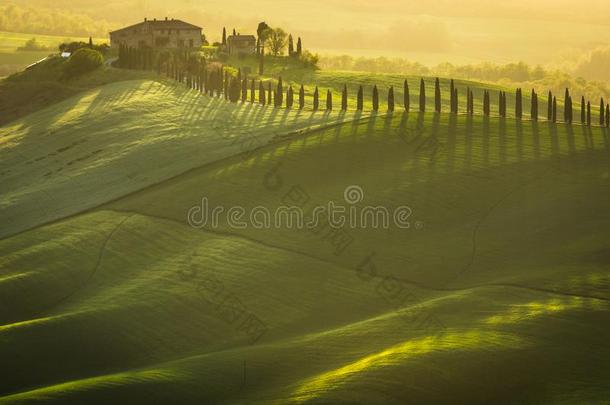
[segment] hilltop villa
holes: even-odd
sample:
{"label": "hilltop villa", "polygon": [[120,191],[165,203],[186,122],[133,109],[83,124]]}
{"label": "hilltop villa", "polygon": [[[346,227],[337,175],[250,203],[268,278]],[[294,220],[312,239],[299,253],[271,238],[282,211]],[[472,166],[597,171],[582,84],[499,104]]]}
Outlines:
{"label": "hilltop villa", "polygon": [[242,35],[238,34],[236,35],[232,35],[227,38],[227,50],[229,54],[234,55],[250,55],[256,53],[256,37],[253,35]]}
{"label": "hilltop villa", "polygon": [[131,47],[142,47],[146,46],[154,48],[189,48],[200,47],[202,44],[202,28],[180,20],[170,19],[166,18],[163,20],[149,20],[145,18],[143,22],[114,31],[110,32],[110,44],[112,48],[117,48],[121,45],[125,45]]}

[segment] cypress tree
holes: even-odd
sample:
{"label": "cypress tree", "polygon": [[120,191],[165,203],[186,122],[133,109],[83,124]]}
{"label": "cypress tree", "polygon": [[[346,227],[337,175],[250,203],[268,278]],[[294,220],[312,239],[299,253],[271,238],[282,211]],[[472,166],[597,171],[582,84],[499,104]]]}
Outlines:
{"label": "cypress tree", "polygon": [[272,89],[271,81],[268,82],[267,97],[267,104],[271,105],[273,104]]}
{"label": "cypress tree", "polygon": [[294,52],[294,49],[293,38],[291,34],[289,34],[288,41],[288,56],[293,56]]}
{"label": "cypress tree", "polygon": [[278,80],[275,99],[275,106],[280,108],[283,104],[283,85],[281,75]]}
{"label": "cypress tree", "polygon": [[223,27],[222,38],[222,45],[225,46],[227,45],[227,42],[226,29],[227,28]]}
{"label": "cypress tree", "polygon": [[318,87],[316,86],[314,91],[313,98],[313,109],[314,111],[318,111],[319,105],[319,94]]}
{"label": "cypress tree", "polygon": [[466,103],[467,109],[467,115],[470,115],[471,113],[470,107],[471,105],[471,98],[470,89],[468,85],[466,93],[467,97]]}
{"label": "cypress tree", "polygon": [[587,122],[587,126],[591,126],[591,105],[589,101],[587,103],[587,116],[586,120]]}
{"label": "cypress tree", "polygon": [[470,92],[470,107],[471,115],[474,115],[474,93],[472,89]]}
{"label": "cypress tree", "polygon": [[327,111],[331,111],[332,109],[332,93],[330,89],[328,91],[327,89],[326,105],[326,109]]}
{"label": "cypress tree", "polygon": [[300,37],[298,37],[296,51],[297,56],[300,56],[302,53],[302,42]]}
{"label": "cypress tree", "polygon": [[299,91],[299,109],[303,109],[305,104],[305,96],[304,87],[302,84]]}
{"label": "cypress tree", "polygon": [[236,32],[235,28],[233,28],[232,35],[235,36],[236,36]]}
{"label": "cypress tree", "polygon": [[372,110],[375,112],[377,112],[379,107],[379,99],[378,90],[376,85],[374,85],[372,95]]}
{"label": "cypress tree", "polygon": [[253,79],[251,79],[250,100],[250,101],[253,105],[255,101],[255,80]]}
{"label": "cypress tree", "polygon": [[453,80],[452,78],[449,84],[449,111],[454,112],[453,109],[455,104],[455,100],[453,98],[455,95],[455,83],[454,85]]}
{"label": "cypress tree", "polygon": [[242,90],[241,88],[242,94],[242,102],[246,103],[247,97],[248,82],[247,78],[244,78],[242,84]]}
{"label": "cypress tree", "polygon": [[485,90],[484,92],[483,103],[483,111],[485,116],[489,116],[490,114],[490,99],[488,90]]}
{"label": "cypress tree", "polygon": [[[439,78],[437,77],[435,80],[435,112],[440,113],[441,111],[441,94]],[[451,100],[451,104],[452,106],[453,99],[453,87],[451,87],[451,94],[450,98]]]}
{"label": "cypress tree", "polygon": [[257,38],[256,43],[256,55],[259,56],[260,54],[261,47],[260,42],[260,38]]}
{"label": "cypress tree", "polygon": [[532,89],[531,94],[531,99],[530,116],[533,121],[537,121],[537,95],[534,89]]}
{"label": "cypress tree", "polygon": [[564,98],[564,122],[569,123],[570,119],[569,114],[570,116],[569,109],[570,108],[569,101],[570,97],[569,90],[568,88],[565,89]]}
{"label": "cypress tree", "polygon": [[515,114],[517,119],[521,119],[522,117],[522,89],[518,88],[516,93],[515,110]]}
{"label": "cypress tree", "polygon": [[553,102],[552,119],[553,123],[557,122],[557,101],[555,95],[553,98]]}
{"label": "cypress tree", "polygon": [[229,74],[226,70],[224,73],[224,81],[223,86],[224,96],[225,100],[228,100],[229,96],[229,81],[230,79]]}
{"label": "cypress tree", "polygon": [[610,103],[607,103],[606,106],[606,119],[605,123],[607,128],[610,127]]}
{"label": "cypress tree", "polygon": [[288,109],[292,108],[293,104],[293,93],[292,86],[289,86],[286,97],[286,106]]}
{"label": "cypress tree", "polygon": [[388,110],[389,112],[393,112],[395,107],[394,95],[394,91],[393,86],[391,86],[388,91]]}
{"label": "cypress tree", "polygon": [[547,107],[547,119],[548,121],[552,121],[552,107],[553,97],[551,92],[550,90],[548,94]]}
{"label": "cypress tree", "polygon": [[605,112],[604,101],[602,97],[600,100],[600,105],[599,122],[602,127],[605,125]]}
{"label": "cypress tree", "polygon": [[420,112],[425,112],[426,106],[426,105],[425,84],[423,78],[421,78],[420,83],[419,105],[419,108]]}
{"label": "cypress tree", "polygon": [[232,78],[230,79],[229,90],[229,98],[230,102],[235,103],[239,101],[241,89],[241,81],[237,78]]}
{"label": "cypress tree", "polygon": [[348,100],[347,86],[345,84],[342,93],[341,111],[345,111],[347,110]]}
{"label": "cypress tree", "polygon": [[358,111],[362,111],[363,109],[363,88],[361,84],[359,87],[359,89],[357,95],[357,109]]}
{"label": "cypress tree", "polygon": [[453,103],[454,101],[453,112],[455,114],[459,113],[458,112],[458,92],[457,88],[454,88]]}
{"label": "cypress tree", "polygon": [[264,49],[263,47],[260,51],[259,56],[259,75],[263,75],[264,71]]}
{"label": "cypress tree", "polygon": [[93,49],[93,43],[91,35],[89,38],[88,47],[91,49]]}
{"label": "cypress tree", "polygon": [[586,105],[584,96],[581,96],[581,124],[585,124],[586,122],[586,111],[585,113]]}
{"label": "cypress tree", "polygon": [[403,86],[403,103],[405,111],[409,112],[410,106],[410,99],[409,88],[407,80],[405,78]]}

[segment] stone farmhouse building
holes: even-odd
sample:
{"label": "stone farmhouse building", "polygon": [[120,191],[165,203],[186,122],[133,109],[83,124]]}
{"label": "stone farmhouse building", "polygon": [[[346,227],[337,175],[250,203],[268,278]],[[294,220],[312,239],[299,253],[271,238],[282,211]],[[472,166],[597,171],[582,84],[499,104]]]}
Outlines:
{"label": "stone farmhouse building", "polygon": [[199,48],[202,44],[202,28],[180,20],[170,19],[166,18],[163,20],[149,20],[145,18],[143,22],[110,32],[110,44],[111,48],[117,48],[122,45],[137,48],[145,47],[158,48]]}
{"label": "stone farmhouse building", "polygon": [[227,39],[227,44],[226,48],[228,53],[232,55],[250,55],[256,53],[256,37],[253,35],[242,35],[239,34],[235,35],[230,35]]}

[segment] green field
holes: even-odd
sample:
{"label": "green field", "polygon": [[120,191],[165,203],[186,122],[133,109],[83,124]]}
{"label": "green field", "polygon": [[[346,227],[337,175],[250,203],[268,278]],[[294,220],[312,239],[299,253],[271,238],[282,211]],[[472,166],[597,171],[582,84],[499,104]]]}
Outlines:
{"label": "green field", "polygon": [[[57,48],[62,43],[76,41],[80,41],[87,42],[88,38],[63,37],[35,34],[17,33],[0,31],[0,76],[4,76],[21,70],[25,67],[48,56],[49,54],[58,52]],[[32,38],[36,38],[37,42],[41,45],[54,48],[53,50],[35,51],[17,51],[17,48],[24,46],[26,42]],[[98,38],[94,38],[95,43],[107,42],[107,39]]]}
{"label": "green field", "polygon": [[[3,360],[0,403],[181,403],[240,404],[605,403],[610,396],[610,333],[606,324],[610,314],[610,216],[607,209],[610,193],[610,133],[604,128],[432,113],[369,114],[283,110],[246,103],[230,104],[155,77],[141,77],[90,88],[9,122],[0,128],[0,355]],[[344,201],[344,190],[352,184],[364,189],[364,205],[394,207],[407,204],[412,210],[409,229],[345,228],[341,247],[334,232],[300,229],[234,229],[223,218],[217,226],[190,227],[186,214],[206,196],[213,206],[276,209],[297,195],[308,196],[306,206]],[[342,76],[318,71],[315,78],[341,86]],[[95,75],[111,75],[117,70],[105,69]]]}

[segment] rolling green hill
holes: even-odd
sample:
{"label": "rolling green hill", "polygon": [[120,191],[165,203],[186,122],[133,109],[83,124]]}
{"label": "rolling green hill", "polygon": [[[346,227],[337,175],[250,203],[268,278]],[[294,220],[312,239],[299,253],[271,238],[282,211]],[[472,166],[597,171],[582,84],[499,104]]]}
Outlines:
{"label": "rolling green hill", "polygon": [[[606,322],[610,313],[609,189],[610,177],[609,132],[602,128],[444,114],[393,113],[369,116],[274,109],[246,103],[232,105],[159,80],[141,79],[110,84],[90,90],[0,127],[2,241],[0,247],[0,354],[4,364],[0,386],[0,403],[152,403],[368,404],[407,403],[602,403],[609,397],[610,357]],[[306,229],[234,229],[223,216],[218,225],[195,228],[187,223],[188,212],[206,196],[213,207],[275,208],[298,200],[305,210],[332,201],[345,204],[344,189],[356,185],[363,189],[362,205],[411,208],[410,228],[344,228],[340,235],[328,228]]]}

